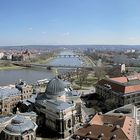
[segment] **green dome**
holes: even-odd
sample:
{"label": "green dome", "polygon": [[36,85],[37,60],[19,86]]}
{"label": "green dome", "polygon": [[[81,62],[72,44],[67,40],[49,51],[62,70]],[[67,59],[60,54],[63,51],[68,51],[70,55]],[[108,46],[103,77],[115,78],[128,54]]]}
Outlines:
{"label": "green dome", "polygon": [[65,89],[66,86],[62,80],[57,77],[54,78],[48,82],[47,86],[46,91],[45,93],[49,95],[58,95],[58,96],[63,93],[64,93]]}

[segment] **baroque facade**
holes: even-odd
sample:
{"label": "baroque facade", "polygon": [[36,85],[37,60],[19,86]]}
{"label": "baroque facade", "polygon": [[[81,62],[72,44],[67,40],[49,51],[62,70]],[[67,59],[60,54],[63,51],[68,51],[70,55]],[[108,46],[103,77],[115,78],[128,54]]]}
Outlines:
{"label": "baroque facade", "polygon": [[20,80],[19,83],[18,82],[15,86],[20,92],[21,90],[21,100],[27,99],[32,97],[33,89],[34,88],[30,85],[29,85],[24,81]]}
{"label": "baroque facade", "polygon": [[57,77],[54,78],[48,82],[45,94],[39,94],[36,99],[35,106],[38,113],[38,124],[40,125],[44,124],[52,130],[57,133],[60,138],[66,138],[68,137],[75,132],[76,129],[79,128],[80,124],[82,121],[82,117],[80,105],[80,100],[78,100],[79,97],[77,93],[73,92],[71,88],[66,86],[66,84],[62,80]]}
{"label": "baroque facade", "polygon": [[0,114],[2,115],[6,115],[12,112],[13,112],[13,110],[16,106],[18,102],[32,97],[33,90],[32,86],[28,85],[24,82],[20,81],[18,84],[17,83],[15,87],[14,85],[8,86],[0,87]]}
{"label": "baroque facade", "polygon": [[0,87],[0,115],[6,115],[14,111],[12,110],[16,105],[19,101],[20,99],[21,101],[21,93],[17,88],[8,86],[6,87]]}

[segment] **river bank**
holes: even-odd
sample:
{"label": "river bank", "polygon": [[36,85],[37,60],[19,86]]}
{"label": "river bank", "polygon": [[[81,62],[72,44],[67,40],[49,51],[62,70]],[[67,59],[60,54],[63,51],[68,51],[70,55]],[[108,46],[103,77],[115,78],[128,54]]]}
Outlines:
{"label": "river bank", "polygon": [[11,65],[7,66],[0,66],[0,70],[14,70],[23,69],[23,67]]}
{"label": "river bank", "polygon": [[[0,70],[16,70],[26,68],[21,66],[17,66],[11,63],[13,62],[8,60],[7,61],[5,60],[4,62],[0,64]],[[37,60],[33,63],[37,64],[46,64],[53,59],[55,58],[52,56],[48,57],[47,59],[47,56],[45,60],[43,59],[38,59],[40,58],[36,59]],[[32,63],[34,62],[30,62],[30,60],[29,60],[26,62],[24,63]]]}

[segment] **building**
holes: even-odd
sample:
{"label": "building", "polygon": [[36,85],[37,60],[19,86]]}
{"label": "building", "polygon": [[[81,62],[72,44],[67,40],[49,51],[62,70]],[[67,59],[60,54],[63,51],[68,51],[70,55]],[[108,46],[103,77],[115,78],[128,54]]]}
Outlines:
{"label": "building", "polygon": [[107,114],[116,115],[120,116],[120,114],[123,115],[128,116],[134,118],[135,118],[137,126],[138,125],[140,124],[140,106],[136,104],[127,104],[127,105],[117,108],[106,113]]}
{"label": "building", "polygon": [[4,52],[0,51],[0,59],[2,59],[4,55]]}
{"label": "building", "polygon": [[16,54],[12,54],[12,59],[10,60],[15,61],[23,61],[23,55],[19,53],[19,55],[17,52]]}
{"label": "building", "polygon": [[7,115],[5,114],[9,114],[13,112],[15,111],[13,109],[15,108],[19,101],[21,101],[25,99],[31,98],[32,96],[33,90],[32,86],[28,85],[24,82],[20,81],[17,85],[16,83],[16,86],[12,85],[0,87],[0,114]]}
{"label": "building", "polygon": [[32,97],[33,89],[34,88],[30,85],[29,85],[24,81],[20,80],[19,83],[18,82],[15,86],[20,92],[21,90],[21,100],[27,99]]}
{"label": "building", "polygon": [[44,93],[47,87],[47,83],[50,81],[47,79],[41,79],[43,80],[38,80],[34,85],[34,93]]}
{"label": "building", "polygon": [[31,58],[31,54],[29,50],[25,49],[27,50],[23,50],[19,52],[18,51],[14,52],[13,51],[12,57],[12,61],[25,61],[30,59]]}
{"label": "building", "polygon": [[24,115],[17,114],[15,115],[4,117],[0,117],[0,139],[3,140],[35,140],[36,138],[36,132],[37,126],[35,122],[28,116]]}
{"label": "building", "polygon": [[13,112],[13,108],[17,106],[16,105],[19,101],[20,99],[21,101],[21,93],[18,89],[14,87],[7,86],[5,87],[0,87],[0,115],[6,115],[12,112]]}
{"label": "building", "polygon": [[124,77],[119,77],[104,79],[98,82],[96,86],[96,93],[106,101],[107,100],[111,100],[118,106],[122,106],[127,104],[136,103],[140,102],[140,75],[134,75],[130,76]]}
{"label": "building", "polygon": [[106,140],[135,140],[135,119],[132,118],[127,116],[118,116],[108,115],[96,114],[89,123],[82,128],[78,129],[71,138],[71,140]]}
{"label": "building", "polygon": [[82,118],[81,109],[79,104],[78,99],[79,96],[69,88],[67,86],[62,80],[57,77],[55,77],[48,82],[46,90],[44,94],[38,94],[37,99],[36,97],[35,107],[38,113],[38,119],[37,121],[39,125],[43,125],[44,124],[56,133],[57,133],[59,138],[66,138],[68,137],[75,132],[76,129],[79,128],[81,121],[82,123]]}

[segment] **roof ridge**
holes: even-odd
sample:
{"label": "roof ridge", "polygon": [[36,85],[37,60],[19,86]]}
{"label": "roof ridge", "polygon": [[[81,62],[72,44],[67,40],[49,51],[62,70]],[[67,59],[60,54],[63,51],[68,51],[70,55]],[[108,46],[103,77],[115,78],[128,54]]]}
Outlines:
{"label": "roof ridge", "polygon": [[[124,125],[124,124],[128,124],[127,120],[128,121],[128,119],[131,119],[132,120],[132,118],[130,118],[129,116],[125,116],[125,119],[123,124],[123,127],[121,129],[127,138],[130,140],[131,140],[132,135],[128,135],[133,132],[132,131],[128,132],[126,132],[124,127],[126,127],[126,125]],[[129,136],[131,136],[129,137]],[[131,126],[132,127],[132,126]],[[129,134],[128,133],[129,133]]]}

